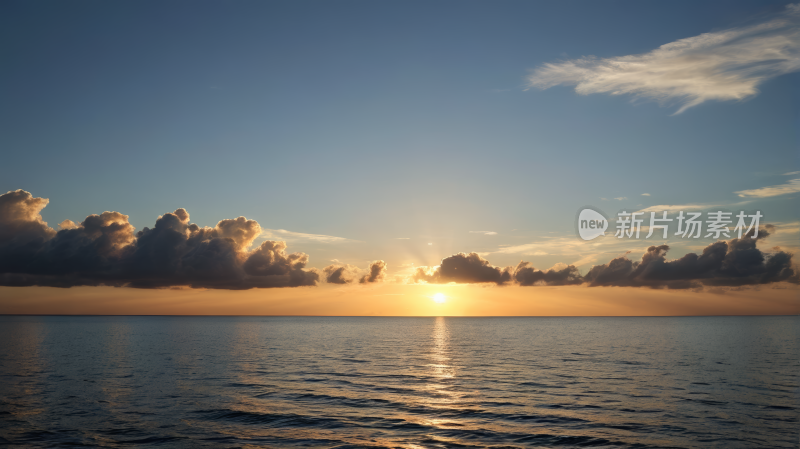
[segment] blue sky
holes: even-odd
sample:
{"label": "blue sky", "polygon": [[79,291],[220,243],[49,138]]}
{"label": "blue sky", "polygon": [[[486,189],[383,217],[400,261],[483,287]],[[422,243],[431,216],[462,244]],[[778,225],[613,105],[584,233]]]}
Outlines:
{"label": "blue sky", "polygon": [[[743,200],[735,192],[785,184],[799,170],[797,144],[798,73],[764,75],[756,93],[740,100],[707,100],[678,114],[683,100],[668,97],[663,103],[638,94],[576,93],[575,84],[540,88],[527,84],[536,68],[593,55],[599,59],[645,54],[680,39],[767,23],[785,13],[787,2],[365,2],[239,2],[5,2],[0,15],[2,101],[0,105],[0,191],[23,189],[51,201],[41,214],[50,225],[108,210],[126,213],[135,227],[151,226],[159,215],[184,207],[197,224],[212,226],[222,219],[246,216],[267,229],[291,231],[271,234],[311,256],[310,266],[322,267],[334,259],[363,266],[367,260],[386,259],[393,271],[404,264],[431,265],[452,253],[475,251],[487,254],[494,265],[509,265],[524,259],[543,267],[583,259],[580,254],[553,251],[498,252],[506,246],[530,245],[548,238],[574,238],[574,217],[580,206],[594,205],[609,213],[658,205],[700,204],[729,206]],[[797,222],[796,193],[755,199],[744,208],[761,210],[767,223]],[[347,240],[310,238],[296,233],[339,237]]]}

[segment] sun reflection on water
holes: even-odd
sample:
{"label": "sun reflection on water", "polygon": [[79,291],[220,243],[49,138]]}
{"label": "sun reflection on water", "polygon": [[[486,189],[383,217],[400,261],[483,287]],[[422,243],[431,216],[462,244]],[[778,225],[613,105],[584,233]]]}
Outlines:
{"label": "sun reflection on water", "polygon": [[427,365],[432,368],[432,375],[438,378],[451,378],[455,377],[455,370],[450,364],[449,332],[445,317],[436,317],[432,335],[433,345],[430,357],[432,363]]}
{"label": "sun reflection on water", "polygon": [[[430,380],[425,389],[428,394],[424,405],[438,409],[451,409],[460,401],[459,394],[453,390],[452,380],[456,378],[456,370],[451,361],[450,342],[450,334],[445,317],[436,317],[432,332],[432,344],[429,356],[430,363],[428,364]],[[438,427],[446,426],[442,419],[427,419],[424,423]],[[448,420],[451,426],[453,420]]]}

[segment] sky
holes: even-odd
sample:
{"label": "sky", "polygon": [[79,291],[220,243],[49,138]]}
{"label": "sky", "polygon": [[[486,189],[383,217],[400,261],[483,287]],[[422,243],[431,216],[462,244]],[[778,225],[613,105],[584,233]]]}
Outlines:
{"label": "sky", "polygon": [[[282,1],[266,2],[10,2],[0,4],[0,149],[0,194],[0,237],[0,313],[227,313],[217,305],[243,301],[231,314],[682,314],[799,313],[796,251],[800,242],[800,165],[797,136],[800,57],[800,6],[783,1],[665,2]],[[715,238],[619,239],[613,236],[618,212],[659,211],[759,211],[762,237],[736,243]],[[589,205],[613,221],[605,237],[583,242],[576,234],[576,213]],[[629,310],[626,301],[672,298],[681,307],[656,307],[648,300]],[[89,299],[99,296],[112,303],[119,296],[142,299],[121,309]],[[315,298],[287,308],[275,304],[279,298]],[[429,297],[448,288],[449,303],[437,306]],[[574,299],[575,305],[545,306],[560,295]],[[609,277],[614,266],[626,264],[621,275]],[[486,307],[464,305],[488,300]]]}

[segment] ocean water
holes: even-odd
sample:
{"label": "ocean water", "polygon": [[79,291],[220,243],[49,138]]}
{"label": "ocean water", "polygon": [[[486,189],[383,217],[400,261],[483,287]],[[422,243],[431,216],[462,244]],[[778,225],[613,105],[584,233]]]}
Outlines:
{"label": "ocean water", "polygon": [[376,318],[264,317],[0,317],[0,442],[29,446],[150,447],[404,447],[598,447],[771,448],[800,446],[798,386],[800,369],[800,317],[577,318]]}

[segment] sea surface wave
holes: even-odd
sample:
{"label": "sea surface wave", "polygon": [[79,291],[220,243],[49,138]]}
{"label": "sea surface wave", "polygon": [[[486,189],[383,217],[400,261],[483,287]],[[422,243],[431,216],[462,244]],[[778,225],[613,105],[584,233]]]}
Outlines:
{"label": "sea surface wave", "polygon": [[33,447],[281,447],[294,446],[331,448],[372,447],[431,448],[467,447],[764,448],[799,447],[800,317],[549,318],[198,317],[70,317],[0,316],[0,443]]}

